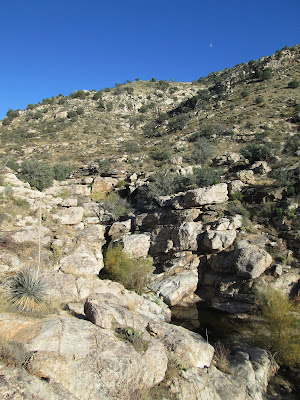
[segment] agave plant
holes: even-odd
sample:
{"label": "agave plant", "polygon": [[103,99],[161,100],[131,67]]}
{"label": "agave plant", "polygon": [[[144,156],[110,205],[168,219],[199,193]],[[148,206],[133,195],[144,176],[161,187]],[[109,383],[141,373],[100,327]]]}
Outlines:
{"label": "agave plant", "polygon": [[33,311],[40,307],[45,301],[46,291],[46,287],[44,279],[42,277],[38,277],[35,272],[29,269],[18,271],[15,275],[9,282],[9,294],[8,296],[12,304],[17,308],[23,311]]}

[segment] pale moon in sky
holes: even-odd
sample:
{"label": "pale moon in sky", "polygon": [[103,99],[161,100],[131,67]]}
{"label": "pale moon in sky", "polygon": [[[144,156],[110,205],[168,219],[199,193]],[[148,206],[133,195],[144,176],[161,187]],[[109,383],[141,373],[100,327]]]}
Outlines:
{"label": "pale moon in sky", "polygon": [[213,44],[211,43],[209,43],[210,48],[214,47],[213,46]]}

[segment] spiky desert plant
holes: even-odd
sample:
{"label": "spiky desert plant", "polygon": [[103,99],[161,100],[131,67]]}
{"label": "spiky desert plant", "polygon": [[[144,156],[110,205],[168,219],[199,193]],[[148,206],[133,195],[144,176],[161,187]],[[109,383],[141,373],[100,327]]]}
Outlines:
{"label": "spiky desert plant", "polygon": [[24,269],[16,273],[11,279],[9,283],[9,292],[8,297],[12,304],[17,308],[22,311],[34,311],[41,307],[45,303],[46,289],[45,281],[42,277],[38,277],[32,270],[28,269]]}

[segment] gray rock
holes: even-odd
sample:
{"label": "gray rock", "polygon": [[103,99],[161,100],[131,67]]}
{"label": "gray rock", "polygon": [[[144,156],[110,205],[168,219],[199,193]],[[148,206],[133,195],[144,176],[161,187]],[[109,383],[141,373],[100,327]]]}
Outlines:
{"label": "gray rock", "polygon": [[80,223],[82,221],[84,210],[82,207],[68,207],[70,208],[65,208],[60,210],[56,213],[53,216],[54,219],[58,219],[61,224],[66,225],[76,225]]}
{"label": "gray rock", "polygon": [[185,270],[175,275],[167,276],[169,275],[164,275],[157,277],[154,281],[149,284],[149,288],[155,292],[158,296],[162,296],[165,302],[169,305],[180,305],[185,304],[193,299],[195,290],[196,290],[198,283],[198,272],[196,268],[192,270]]}
{"label": "gray rock", "polygon": [[113,239],[123,236],[125,235],[123,234],[129,233],[131,230],[132,221],[129,218],[129,220],[118,222],[113,223],[109,230],[108,235],[112,237],[113,237]]}
{"label": "gray rock", "polygon": [[103,258],[101,250],[96,252],[91,249],[87,244],[81,243],[71,254],[64,257],[59,261],[59,267],[62,272],[75,274],[76,275],[91,275],[95,274],[98,275],[100,271],[104,266]]}
{"label": "gray rock", "polygon": [[146,388],[158,383],[163,379],[167,365],[167,357],[163,345],[155,340],[149,335],[145,334],[145,341],[148,345],[147,350],[140,352],[136,351],[131,342],[122,340],[111,331],[106,329],[101,329],[87,321],[68,317],[51,318],[43,323],[37,323],[32,332],[24,331],[22,337],[27,337],[27,348],[33,355],[27,365],[28,371],[35,375],[45,377],[59,384],[77,398],[84,400],[93,399],[111,399],[129,398],[135,390]]}
{"label": "gray rock", "polygon": [[236,243],[235,256],[237,256],[236,263],[236,271],[238,276],[249,279],[254,279],[258,277],[268,268],[269,268],[272,262],[272,256],[264,250],[255,245],[251,245],[248,241],[244,240]]}
{"label": "gray rock", "polygon": [[222,251],[230,246],[234,241],[236,237],[236,231],[234,230],[208,230],[205,234],[203,240],[203,245],[210,251],[215,251],[219,252]]}
{"label": "gray rock", "polygon": [[117,244],[122,246],[125,252],[132,258],[138,258],[145,257],[148,255],[150,246],[150,235],[148,234],[131,234],[133,235],[129,235],[125,236],[120,240],[114,242],[114,246],[115,245]]}
{"label": "gray rock", "polygon": [[222,203],[228,200],[228,192],[226,183],[221,183],[208,187],[206,187],[188,191],[183,193],[176,194],[172,196],[165,196],[158,199],[160,206],[171,206],[177,209],[181,209],[195,207],[199,207],[205,205]]}

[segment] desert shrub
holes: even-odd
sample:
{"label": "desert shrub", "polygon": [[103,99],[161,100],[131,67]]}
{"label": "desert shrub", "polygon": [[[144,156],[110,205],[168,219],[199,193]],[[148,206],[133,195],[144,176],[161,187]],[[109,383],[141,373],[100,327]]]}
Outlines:
{"label": "desert shrub", "polygon": [[140,152],[141,151],[141,147],[140,146],[137,142],[133,141],[129,141],[124,144],[124,149],[127,153],[131,154],[135,154]]}
{"label": "desert shrub", "polygon": [[163,80],[159,80],[157,83],[158,90],[159,89],[161,90],[165,90],[169,87],[169,83],[167,81]]}
{"label": "desert shrub", "polygon": [[11,124],[12,120],[10,118],[6,117],[2,120],[2,125],[5,126],[7,126]]}
{"label": "desert shrub", "polygon": [[241,92],[241,97],[246,98],[244,97],[248,97],[250,93],[247,89],[243,89]]}
{"label": "desert shrub", "polygon": [[72,168],[68,165],[61,163],[62,164],[58,164],[54,165],[53,169],[54,175],[54,179],[60,181],[67,179],[72,170]]}
{"label": "desert shrub", "polygon": [[171,152],[169,149],[160,147],[156,147],[156,148],[150,151],[150,157],[155,160],[158,161],[168,161],[171,157]]}
{"label": "desert shrub", "polygon": [[215,136],[220,136],[229,133],[230,131],[229,127],[223,124],[219,123],[213,123],[209,124],[206,124],[202,125],[199,132],[194,135],[194,138],[199,137],[204,137],[209,138]]}
{"label": "desert shrub", "polygon": [[133,94],[134,92],[134,88],[132,87],[125,87],[124,90],[125,91],[129,94]]}
{"label": "desert shrub", "polygon": [[292,80],[292,81],[288,83],[288,87],[291,88],[298,88],[300,85],[300,81],[298,80]]}
{"label": "desert shrub", "polygon": [[241,154],[246,158],[252,163],[256,161],[260,161],[263,160],[268,161],[272,154],[270,146],[255,144],[251,144],[246,146],[241,149]]}
{"label": "desert shrub", "polygon": [[108,249],[105,256],[105,271],[111,279],[121,283],[129,290],[141,291],[146,285],[149,276],[153,271],[153,262],[151,258],[134,259],[130,259],[126,252],[122,248],[122,247],[118,245]]}
{"label": "desert shrub", "polygon": [[180,114],[170,119],[168,123],[169,130],[172,131],[183,130],[187,125],[189,120],[189,116],[186,114]]}
{"label": "desert shrub", "polygon": [[111,214],[112,218],[115,220],[119,219],[122,216],[127,214],[131,212],[131,208],[128,202],[124,199],[119,196],[117,192],[113,192],[109,194],[107,198],[103,199],[100,203],[100,207],[104,210],[104,212]]}
{"label": "desert shrub", "polygon": [[288,153],[293,154],[300,148],[300,134],[298,133],[293,136],[288,138],[285,146],[284,151]]}
{"label": "desert shrub", "polygon": [[35,161],[26,161],[21,164],[20,178],[26,182],[28,182],[31,186],[35,187],[40,191],[51,186],[53,182],[54,174],[53,168],[51,166]]}
{"label": "desert shrub", "polygon": [[159,124],[161,124],[165,122],[169,119],[169,117],[167,113],[161,113],[157,116],[156,121]]}
{"label": "desert shrub", "polygon": [[[161,134],[159,130],[158,129],[157,123],[156,123],[152,121],[147,123],[146,123],[143,128],[144,135],[148,138],[153,137],[161,136]],[[137,120],[136,122],[138,122]]]}
{"label": "desert shrub", "polygon": [[19,116],[19,112],[20,111],[16,110],[9,109],[6,114],[7,117],[12,120],[17,117]]}
{"label": "desert shrub", "polygon": [[12,160],[9,160],[6,165],[6,166],[14,171],[17,171],[20,167],[20,165],[16,162]]}
{"label": "desert shrub", "polygon": [[194,168],[194,181],[197,187],[201,187],[208,186],[219,183],[221,179],[221,175],[223,171],[220,169],[215,169],[208,167],[202,167],[200,168]]}
{"label": "desert shrub", "polygon": [[258,311],[263,321],[263,323],[259,330],[256,331],[255,339],[257,344],[271,351],[275,356],[276,361],[280,364],[291,366],[300,365],[300,314],[300,304],[288,298],[288,296],[278,291],[269,289],[265,291],[259,291],[257,295],[257,305]]}
{"label": "desert shrub", "polygon": [[8,284],[8,297],[11,303],[18,309],[22,311],[35,311],[43,305],[45,301],[46,291],[46,287],[44,279],[42,277],[38,277],[37,274],[29,269],[25,269],[17,272],[11,279]]}
{"label": "desert shrub", "polygon": [[87,96],[88,94],[89,93],[82,90],[79,91],[76,91],[70,94],[71,99],[72,98],[85,99]]}
{"label": "desert shrub", "polygon": [[112,111],[113,107],[113,103],[111,102],[107,102],[106,106],[106,110],[109,112]]}
{"label": "desert shrub", "polygon": [[207,167],[202,168],[195,168],[194,173],[183,176],[170,171],[159,172],[152,176],[152,179],[148,186],[144,186],[139,189],[139,198],[142,202],[146,202],[148,208],[154,208],[156,205],[156,199],[161,196],[165,196],[197,188],[203,186],[208,186],[219,182],[220,178],[220,171]]}
{"label": "desert shrub", "polygon": [[75,110],[71,110],[67,112],[67,118],[68,118],[73,122],[74,122],[78,119],[78,115],[76,111]]}
{"label": "desert shrub", "polygon": [[262,96],[260,95],[255,98],[255,102],[257,105],[262,104],[264,100]]}
{"label": "desert shrub", "polygon": [[202,137],[198,137],[194,142],[191,159],[197,164],[205,164],[209,161],[211,161],[214,155],[214,148],[211,144],[206,138]]}

